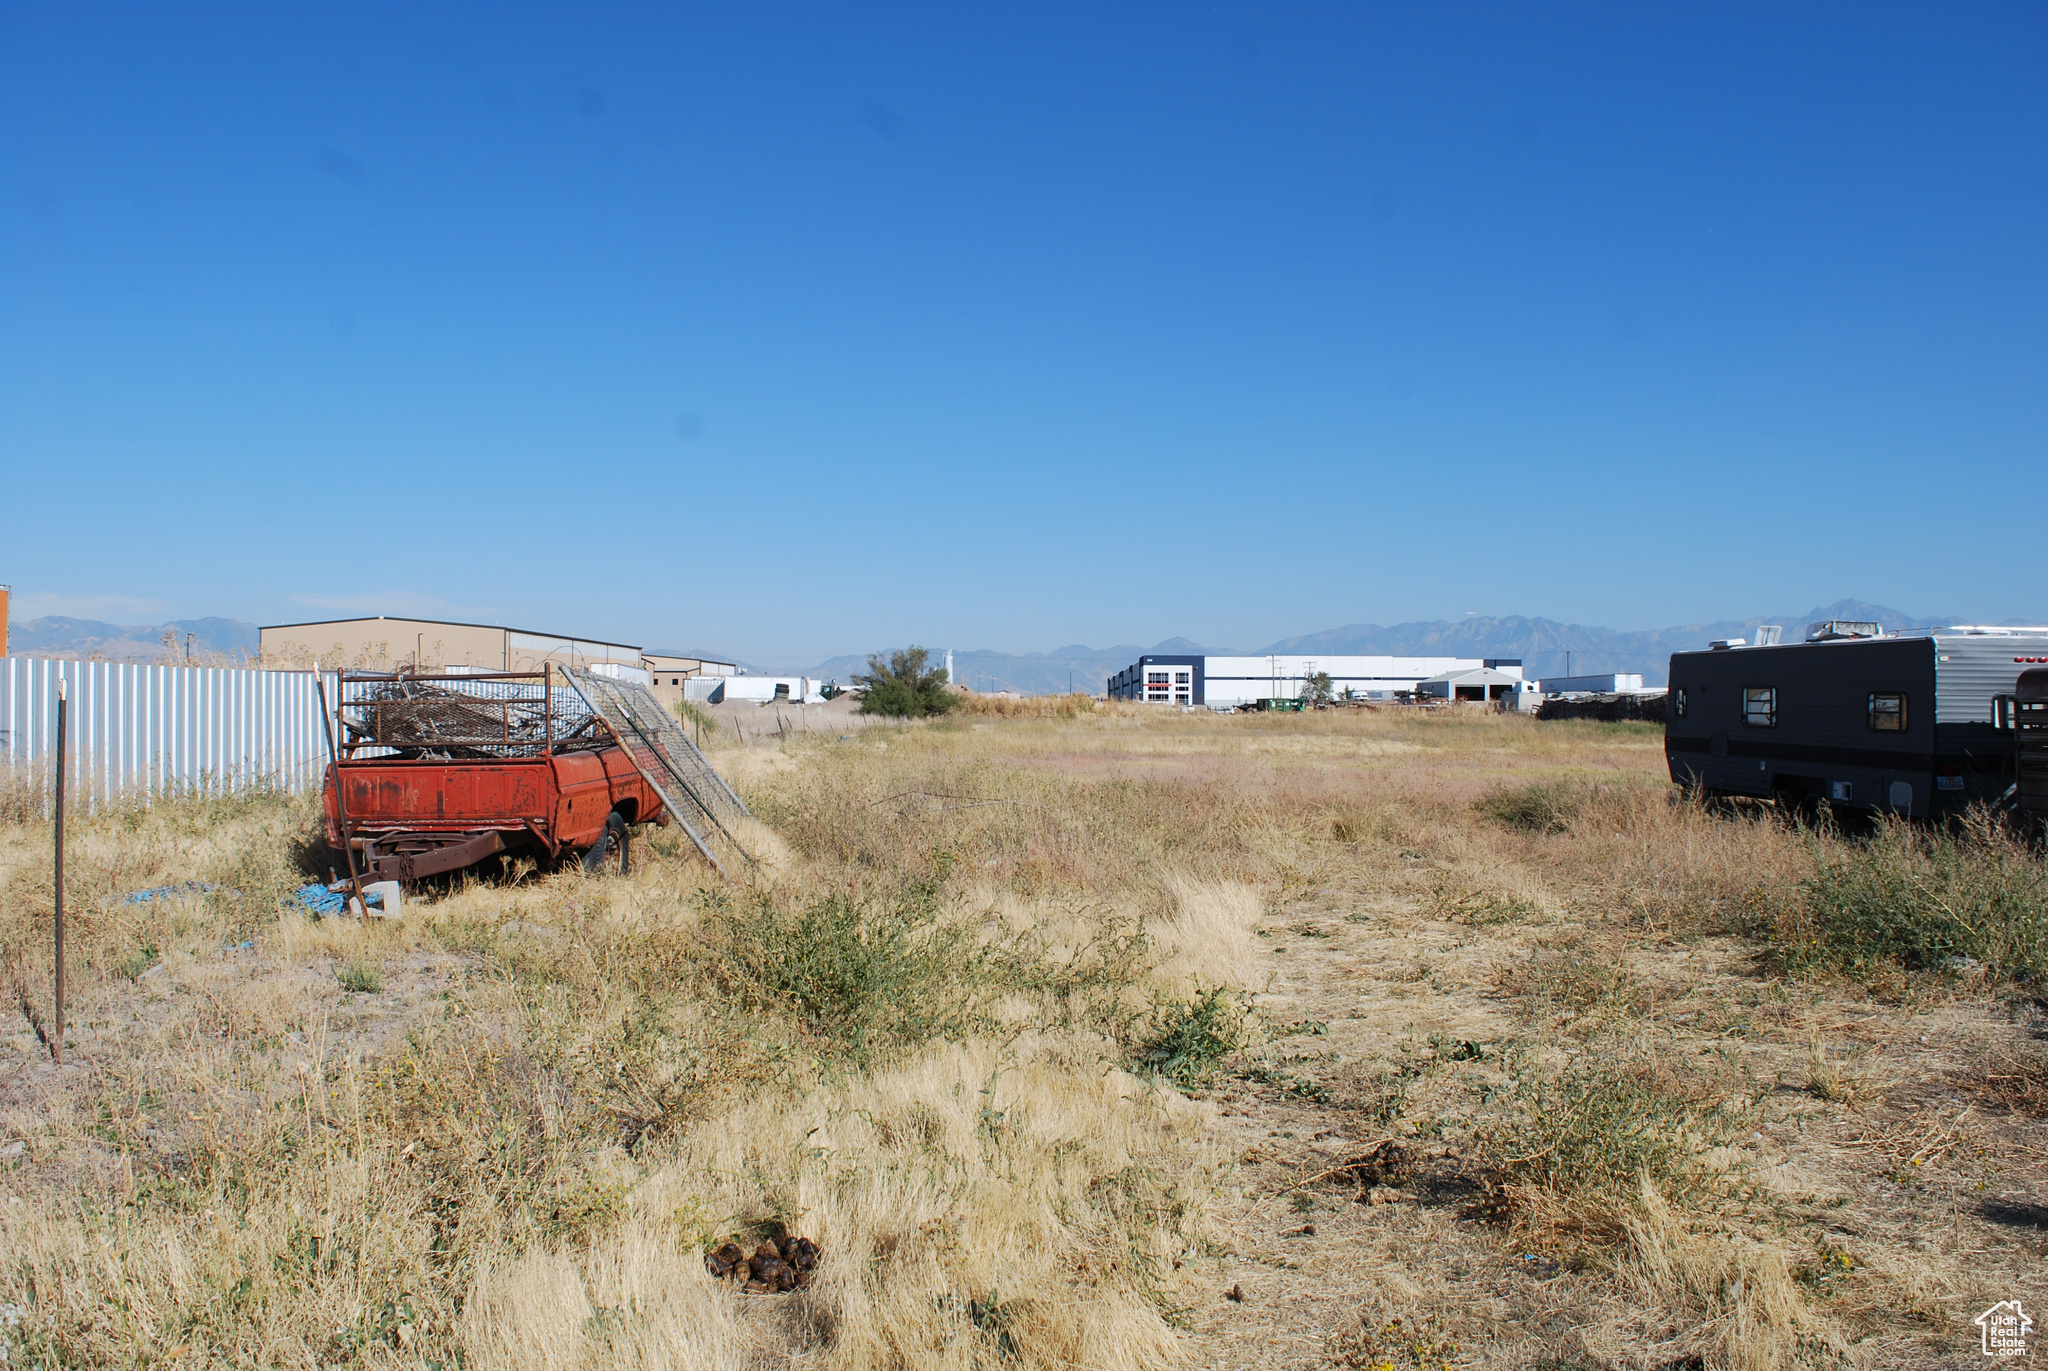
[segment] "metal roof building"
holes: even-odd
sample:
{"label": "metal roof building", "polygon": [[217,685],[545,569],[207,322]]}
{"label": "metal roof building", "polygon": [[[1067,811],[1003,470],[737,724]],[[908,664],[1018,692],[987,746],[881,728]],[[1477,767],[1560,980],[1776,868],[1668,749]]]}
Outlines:
{"label": "metal roof building", "polygon": [[642,650],[637,646],[488,625],[378,616],[262,627],[259,631],[262,665],[267,668],[305,668],[317,661],[324,666],[376,670],[417,670],[462,667],[493,671],[534,671],[549,663],[585,667],[604,662],[640,668]]}
{"label": "metal roof building", "polygon": [[1528,684],[1521,678],[1518,663],[1513,674],[1500,670],[1491,664],[1455,669],[1441,672],[1418,683],[1414,691],[1418,697],[1475,702],[1496,701],[1515,696]]}

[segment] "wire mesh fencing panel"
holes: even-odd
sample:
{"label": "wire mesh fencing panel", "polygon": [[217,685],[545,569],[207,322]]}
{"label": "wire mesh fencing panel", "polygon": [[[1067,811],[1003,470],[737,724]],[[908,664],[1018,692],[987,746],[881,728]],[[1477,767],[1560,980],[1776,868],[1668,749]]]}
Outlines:
{"label": "wire mesh fencing panel", "polygon": [[661,791],[673,817],[685,823],[696,841],[695,824],[706,821],[746,856],[729,825],[751,813],[689,738],[679,721],[643,686],[606,677],[582,669],[561,668],[566,679],[608,723],[643,774]]}
{"label": "wire mesh fencing panel", "polygon": [[351,672],[342,674],[339,710],[346,748],[351,758],[387,754],[448,759],[545,756],[556,752],[604,745],[610,740],[587,702],[575,691],[556,684],[547,673],[483,673],[433,676]]}

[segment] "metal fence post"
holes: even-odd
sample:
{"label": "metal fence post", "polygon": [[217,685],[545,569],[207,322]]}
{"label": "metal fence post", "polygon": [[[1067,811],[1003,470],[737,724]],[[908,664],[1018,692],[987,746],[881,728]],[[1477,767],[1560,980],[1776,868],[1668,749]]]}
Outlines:
{"label": "metal fence post", "polygon": [[65,794],[68,698],[65,680],[60,676],[57,682],[56,750],[55,769],[54,940],[54,1018],[53,1055],[56,1063],[62,1065],[64,1050],[66,982],[65,978],[64,909]]}

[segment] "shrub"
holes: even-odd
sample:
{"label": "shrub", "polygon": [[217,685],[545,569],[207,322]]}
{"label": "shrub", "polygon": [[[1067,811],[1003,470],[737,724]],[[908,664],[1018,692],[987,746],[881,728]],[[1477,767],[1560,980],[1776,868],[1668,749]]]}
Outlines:
{"label": "shrub", "polygon": [[999,989],[993,954],[981,946],[972,927],[946,916],[938,905],[936,884],[924,882],[887,897],[863,899],[851,892],[834,892],[792,909],[771,892],[715,917],[721,977],[735,997],[754,1006],[786,1008],[807,1031],[856,1061],[941,1038],[959,1038],[991,1022],[990,1009]]}
{"label": "shrub", "polygon": [[1882,818],[1869,838],[1837,844],[1822,832],[1808,835],[1815,868],[1801,886],[1799,899],[1778,919],[1777,942],[1789,963],[1855,972],[1888,963],[1912,969],[1943,969],[1966,957],[2001,975],[2037,975],[2048,970],[2048,881],[2041,862],[1990,813],[1978,810],[1955,829],[1920,829],[1904,819]]}
{"label": "shrub", "polygon": [[1526,1045],[1511,1052],[1509,1108],[1503,1120],[1482,1140],[1481,1153],[1497,1186],[1537,1188],[1559,1194],[1616,1200],[1635,1194],[1646,1177],[1669,1195],[1699,1191],[1710,1177],[1700,1154],[1731,1141],[1755,1105],[1754,1084],[1717,1056],[1682,1062],[1641,1042],[1615,1035],[1592,1042],[1568,1056],[1557,1069],[1546,1069]]}
{"label": "shrub", "polygon": [[1565,831],[1584,809],[1587,797],[1584,788],[1570,780],[1552,780],[1533,783],[1497,792],[1478,800],[1475,806],[1479,812],[1510,827],[1540,834]]}
{"label": "shrub", "polygon": [[945,668],[928,666],[929,654],[925,648],[914,646],[890,652],[886,658],[877,652],[868,658],[868,673],[853,676],[855,686],[865,692],[859,712],[897,717],[920,717],[942,714],[954,708],[957,698],[949,688]]}
{"label": "shrub", "polygon": [[1244,1044],[1246,1011],[1226,987],[1214,987],[1199,991],[1193,1002],[1168,1006],[1157,1023],[1155,1035],[1139,1054],[1143,1067],[1181,1085],[1195,1085],[1211,1077],[1223,1058]]}

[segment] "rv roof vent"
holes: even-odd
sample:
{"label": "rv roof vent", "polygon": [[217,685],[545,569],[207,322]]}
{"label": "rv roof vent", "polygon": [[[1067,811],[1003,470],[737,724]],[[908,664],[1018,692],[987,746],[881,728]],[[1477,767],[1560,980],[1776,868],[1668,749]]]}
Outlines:
{"label": "rv roof vent", "polygon": [[1754,646],[1774,646],[1782,644],[1783,625],[1764,625],[1757,628],[1754,640]]}
{"label": "rv roof vent", "polygon": [[1708,647],[1712,650],[1726,650],[1746,646],[1747,640],[1743,638],[1711,640]]}
{"label": "rv roof vent", "polygon": [[1868,621],[1829,620],[1808,625],[1806,637],[1808,642],[1875,637],[1882,636],[1879,623]]}

